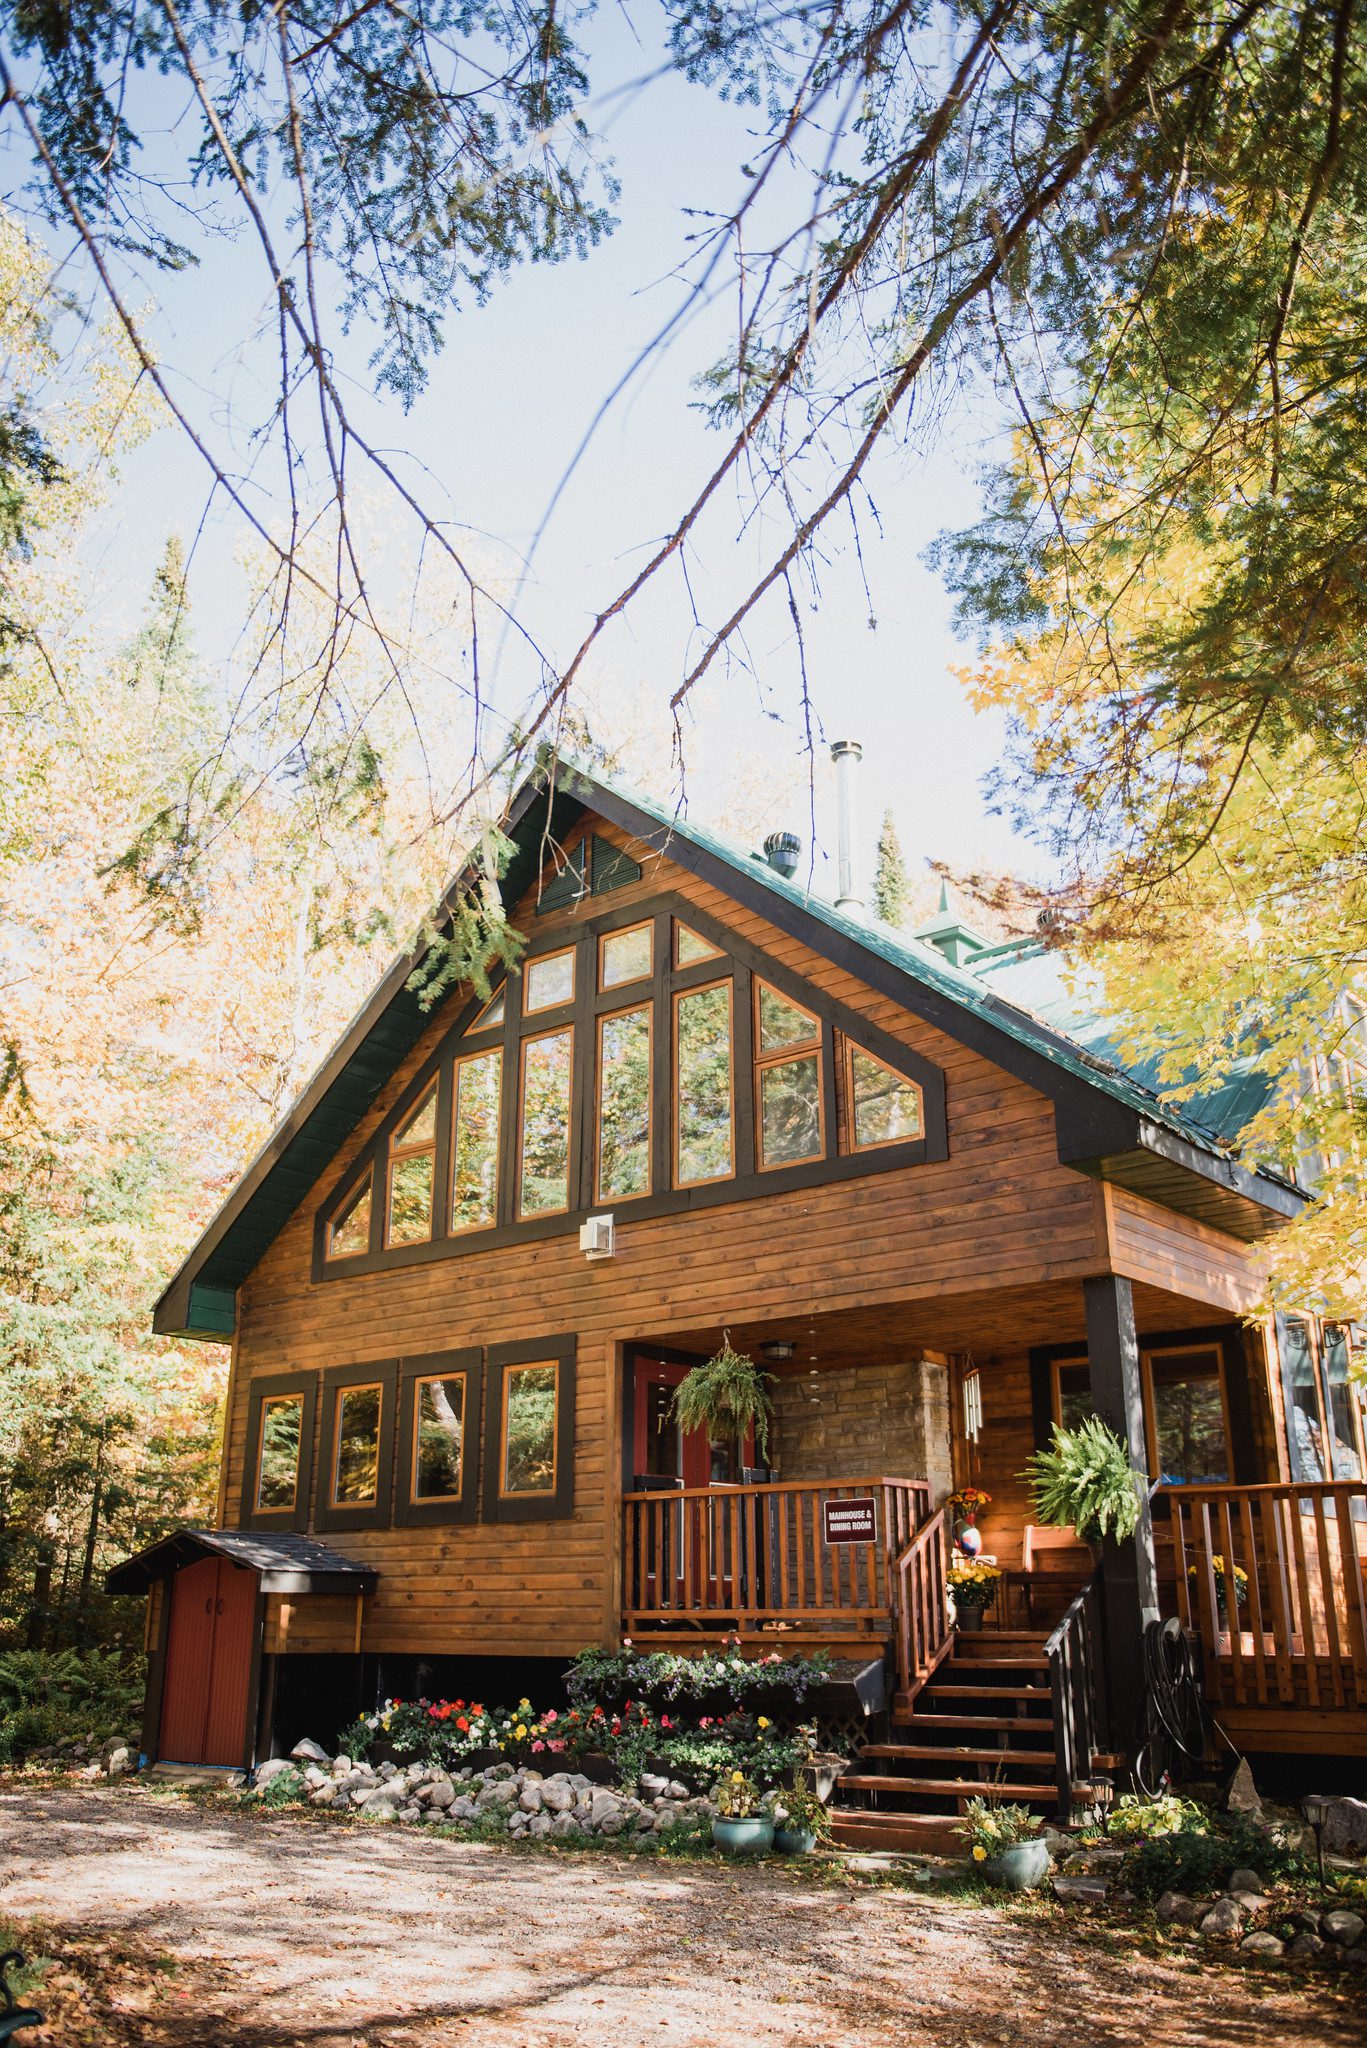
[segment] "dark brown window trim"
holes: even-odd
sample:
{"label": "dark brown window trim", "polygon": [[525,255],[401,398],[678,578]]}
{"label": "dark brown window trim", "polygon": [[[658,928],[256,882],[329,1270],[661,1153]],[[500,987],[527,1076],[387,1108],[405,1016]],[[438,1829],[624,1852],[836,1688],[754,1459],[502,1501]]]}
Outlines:
{"label": "dark brown window trim", "polygon": [[[394,1465],[393,1461],[397,1360],[366,1361],[324,1370],[322,1377],[322,1411],[313,1527],[322,1532],[385,1528],[392,1525]],[[379,1384],[381,1392],[376,1501],[371,1505],[334,1505],[331,1500],[340,1394],[349,1388]]]}
{"label": "dark brown window trim", "polygon": [[[577,1339],[573,1335],[490,1346],[487,1352],[482,1499],[482,1519],[487,1522],[518,1522],[568,1519],[573,1512],[573,1475]],[[556,1431],[556,1484],[553,1494],[511,1496],[501,1493],[503,1462],[503,1395],[505,1368],[553,1361],[558,1367]]]}
{"label": "dark brown window trim", "polygon": [[[239,1507],[239,1526],[243,1529],[288,1531],[302,1534],[308,1528],[313,1464],[318,1382],[317,1373],[292,1373],[249,1381],[244,1462]],[[260,1457],[262,1408],[269,1399],[301,1397],[300,1447],[295,1500],[293,1508],[267,1511],[256,1507]]]}
{"label": "dark brown window trim", "polygon": [[[483,1351],[478,1346],[459,1350],[404,1358],[399,1363],[398,1416],[398,1456],[395,1491],[394,1524],[403,1527],[456,1524],[477,1519],[480,1460],[480,1437],[483,1418]],[[412,1492],[417,1387],[421,1381],[439,1376],[465,1378],[465,1403],[460,1496],[447,1499],[417,1499]]]}
{"label": "dark brown window trim", "polygon": [[[315,1282],[345,1278],[516,1243],[576,1233],[584,1217],[607,1205],[594,1200],[592,1134],[598,1015],[622,1008],[622,990],[596,991],[597,946],[603,933],[652,919],[655,923],[655,970],[650,985],[657,1012],[653,1052],[656,1112],[652,1121],[652,1194],[612,1201],[611,1208],[622,1222],[706,1208],[943,1160],[949,1156],[944,1074],[937,1066],[732,933],[686,898],[673,891],[634,905],[587,916],[577,925],[576,1003],[523,1018],[518,976],[505,980],[505,1022],[464,1037],[483,1005],[473,996],[366,1145],[351,1156],[315,1216],[312,1277]],[[725,1180],[672,1188],[672,995],[714,981],[729,971],[733,978],[733,1082],[735,1087],[734,1176]],[[791,1166],[757,1169],[754,1123],[752,981],[756,975],[821,1020],[826,1156]],[[382,1250],[376,1241],[384,1204],[372,1196],[372,1246],[368,1253],[325,1259],[326,1227],[336,1207],[372,1161],[384,1165],[391,1137],[438,1073],[441,1078],[433,1239]],[[554,1214],[518,1219],[515,1212],[519,1114],[521,1041],[572,1022],[575,1026],[570,1143],[570,1207]],[[453,1055],[499,1046],[504,1053],[497,1223],[450,1235],[450,1078]],[[838,1030],[922,1089],[925,1136],[857,1152],[838,1152],[833,1035]],[[673,968],[672,919],[677,917],[722,949],[724,958]],[[565,932],[535,933],[524,958],[565,949]]]}

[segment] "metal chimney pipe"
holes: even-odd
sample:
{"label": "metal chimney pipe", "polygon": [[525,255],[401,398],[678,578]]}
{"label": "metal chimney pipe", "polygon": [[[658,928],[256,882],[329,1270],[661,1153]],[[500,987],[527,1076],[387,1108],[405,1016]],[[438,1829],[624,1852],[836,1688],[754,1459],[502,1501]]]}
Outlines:
{"label": "metal chimney pipe", "polygon": [[858,764],[862,758],[862,745],[855,740],[841,740],[832,745],[831,752],[836,768],[837,794],[837,885],[836,908],[858,917],[864,915],[865,905],[857,874],[858,814]]}

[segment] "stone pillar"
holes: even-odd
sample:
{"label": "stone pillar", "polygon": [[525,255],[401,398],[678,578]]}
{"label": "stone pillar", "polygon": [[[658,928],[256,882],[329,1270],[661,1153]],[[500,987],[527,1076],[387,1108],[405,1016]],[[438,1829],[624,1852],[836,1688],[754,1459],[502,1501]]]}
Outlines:
{"label": "stone pillar", "polygon": [[[1146,1623],[1158,1614],[1155,1555],[1151,1518],[1146,1498],[1134,1535],[1120,1543],[1107,1539],[1103,1559],[1107,1649],[1115,1740],[1120,1748],[1132,1753],[1138,1714],[1143,1700],[1143,1639]],[[1086,1331],[1092,1405],[1097,1415],[1120,1437],[1148,1494],[1147,1454],[1138,1348],[1130,1280],[1114,1274],[1084,1280]]]}

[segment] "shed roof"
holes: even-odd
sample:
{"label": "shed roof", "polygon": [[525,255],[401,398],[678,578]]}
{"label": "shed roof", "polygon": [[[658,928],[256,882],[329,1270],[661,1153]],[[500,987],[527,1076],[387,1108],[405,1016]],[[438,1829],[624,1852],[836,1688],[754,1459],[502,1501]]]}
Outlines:
{"label": "shed roof", "polygon": [[376,1584],[377,1572],[307,1535],[186,1528],[180,1529],[107,1573],[106,1584],[111,1594],[145,1593],[153,1582],[207,1556],[219,1555],[260,1574],[263,1592],[366,1591]]}

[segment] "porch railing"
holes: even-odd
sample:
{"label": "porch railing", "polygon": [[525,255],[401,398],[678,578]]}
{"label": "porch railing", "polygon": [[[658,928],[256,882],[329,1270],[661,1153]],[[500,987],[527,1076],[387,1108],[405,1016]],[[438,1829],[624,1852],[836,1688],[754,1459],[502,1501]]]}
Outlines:
{"label": "porch railing", "polygon": [[952,1540],[952,1514],[946,1505],[922,1522],[896,1559],[893,1583],[893,1607],[898,1691],[909,1699],[917,1694],[950,1651],[953,1643],[947,1578]]}
{"label": "porch railing", "polygon": [[[895,1562],[929,1512],[930,1490],[925,1481],[877,1477],[834,1481],[796,1481],[630,1493],[624,1496],[623,1619],[627,1633],[650,1626],[734,1627],[743,1634],[779,1623],[815,1631],[875,1637],[889,1633]],[[874,1502],[874,1541],[827,1542],[823,1516],[826,1504],[866,1499]]]}
{"label": "porch railing", "polygon": [[1080,1590],[1045,1644],[1051,1689],[1060,1820],[1070,1818],[1073,1783],[1089,1778],[1095,1755],[1110,1750],[1102,1639],[1101,1588],[1095,1575]]}
{"label": "porch railing", "polygon": [[[1170,1508],[1172,1593],[1179,1618],[1201,1638],[1210,1696],[1229,1706],[1266,1705],[1326,1709],[1367,1707],[1367,1491],[1360,1480],[1236,1486],[1160,1488],[1157,1498]],[[1154,1533],[1162,1539],[1161,1513]]]}

